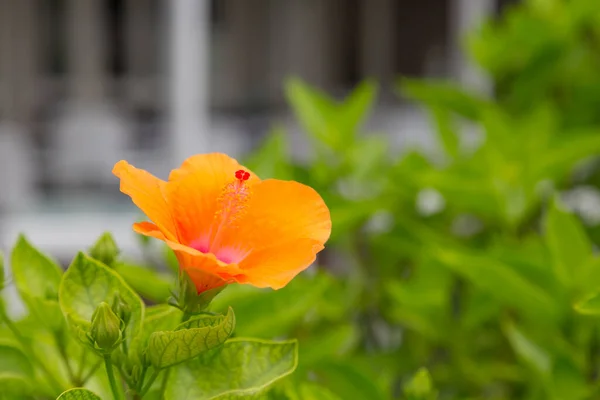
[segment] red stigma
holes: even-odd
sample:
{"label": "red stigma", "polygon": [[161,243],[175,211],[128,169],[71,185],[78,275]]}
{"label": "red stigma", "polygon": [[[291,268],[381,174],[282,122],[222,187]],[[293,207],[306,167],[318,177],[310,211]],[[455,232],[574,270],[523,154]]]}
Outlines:
{"label": "red stigma", "polygon": [[235,178],[241,181],[245,181],[249,179],[250,177],[250,173],[246,171],[242,170],[239,170],[235,172]]}

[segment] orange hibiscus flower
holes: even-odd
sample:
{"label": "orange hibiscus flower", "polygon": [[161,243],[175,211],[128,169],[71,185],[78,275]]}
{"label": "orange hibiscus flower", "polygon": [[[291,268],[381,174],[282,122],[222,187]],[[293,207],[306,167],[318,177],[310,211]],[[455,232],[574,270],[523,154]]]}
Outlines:
{"label": "orange hibiscus flower", "polygon": [[172,171],[167,181],[160,180],[146,171],[135,168],[125,161],[119,161],[112,171],[120,180],[120,188],[153,221],[133,224],[133,231],[162,240],[175,252],[181,268],[187,272],[200,292],[231,282],[245,283],[260,287],[282,288],[296,275],[312,264],[330,236],[331,224],[329,210],[318,193],[309,187],[296,182],[271,179],[262,180],[235,160],[221,153],[194,155],[184,161],[180,168]]}

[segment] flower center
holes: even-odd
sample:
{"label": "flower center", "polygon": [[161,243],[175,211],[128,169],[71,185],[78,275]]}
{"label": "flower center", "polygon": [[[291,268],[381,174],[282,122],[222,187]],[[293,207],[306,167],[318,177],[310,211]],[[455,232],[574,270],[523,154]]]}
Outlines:
{"label": "flower center", "polygon": [[225,231],[236,223],[245,212],[247,208],[248,201],[251,196],[251,191],[249,186],[246,182],[250,177],[250,172],[243,170],[239,170],[235,172],[236,180],[227,184],[218,199],[218,209],[215,214],[213,223],[210,230],[208,251],[214,254],[218,253],[222,246]]}

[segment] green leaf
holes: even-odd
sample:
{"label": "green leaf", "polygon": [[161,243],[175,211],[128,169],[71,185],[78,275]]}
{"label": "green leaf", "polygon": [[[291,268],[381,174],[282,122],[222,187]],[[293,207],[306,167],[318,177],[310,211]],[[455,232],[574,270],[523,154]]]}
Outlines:
{"label": "green leaf", "polygon": [[534,320],[539,320],[539,318],[550,319],[556,318],[559,308],[556,302],[545,290],[526,279],[509,265],[477,253],[438,248],[437,250],[432,249],[432,254],[445,266],[464,277],[480,288],[505,304],[510,305],[525,313]]}
{"label": "green leaf", "polygon": [[256,174],[263,178],[293,179],[293,169],[291,165],[291,157],[289,153],[289,136],[282,126],[275,126],[271,131],[258,149],[254,150],[247,159],[244,164]]}
{"label": "green leaf", "polygon": [[355,135],[360,127],[360,125],[367,117],[372,108],[378,92],[378,86],[376,82],[371,80],[365,80],[358,85],[340,106],[336,124],[344,135]]}
{"label": "green leaf", "polygon": [[379,386],[366,369],[346,360],[341,360],[337,362],[324,363],[320,367],[317,372],[326,384],[327,388],[334,392],[343,399],[358,399],[381,400],[389,398]]}
{"label": "green leaf", "polygon": [[326,95],[304,83],[295,77],[286,82],[285,89],[288,101],[291,105],[296,116],[306,132],[315,139],[331,147],[335,147],[339,138],[339,133],[332,125],[330,120],[336,111],[336,103],[329,99]]}
{"label": "green leaf", "polygon": [[131,314],[130,320],[126,328],[126,338],[129,342],[140,333],[144,316],[144,304],[137,294],[131,289],[115,271],[80,252],[75,258],[63,277],[59,290],[59,302],[63,313],[79,337],[86,343],[81,334],[89,328],[92,315],[100,303],[105,302],[112,305],[116,295],[120,296],[121,300],[129,306]]}
{"label": "green leaf", "polygon": [[12,252],[11,261],[11,267],[15,284],[20,294],[32,297],[44,299],[52,299],[56,300],[58,297],[58,290],[62,274],[61,268],[53,261],[30,244],[22,234],[18,240]]}
{"label": "green leaf", "polygon": [[596,316],[600,315],[600,292],[598,292],[589,296],[583,300],[575,304],[574,309],[581,314],[588,315],[592,315]]}
{"label": "green leaf", "polygon": [[119,250],[115,241],[111,234],[109,232],[105,232],[90,249],[89,253],[91,257],[103,263],[108,266],[112,266],[116,259],[119,253]]}
{"label": "green leaf", "polygon": [[298,324],[310,311],[318,308],[319,303],[327,291],[332,289],[334,282],[329,276],[319,275],[315,278],[308,278],[304,276],[298,276],[288,284],[284,290],[258,290],[247,285],[232,285],[213,301],[211,309],[224,312],[230,304],[236,311],[236,331],[237,335],[248,337],[258,337],[268,339],[287,334],[290,328]]}
{"label": "green leaf", "polygon": [[144,298],[153,302],[160,303],[165,302],[171,295],[171,289],[174,282],[174,278],[172,274],[160,273],[146,267],[122,263],[117,263],[113,265],[114,270],[138,293]]}
{"label": "green leaf", "polygon": [[268,393],[268,399],[273,400],[342,400],[341,398],[331,391],[323,386],[312,382],[293,383],[289,380],[283,385],[279,385]]}
{"label": "green leaf", "polygon": [[577,217],[561,208],[557,200],[553,200],[546,215],[545,228],[546,228],[545,235],[546,242],[552,256],[555,275],[566,287],[570,287],[575,281],[582,278],[582,272],[592,254],[591,244],[586,235],[581,223]]}
{"label": "green leaf", "polygon": [[58,292],[63,270],[55,262],[31,245],[24,236],[20,236],[12,252],[11,259],[11,266],[15,284],[21,297],[30,310],[43,325],[55,331],[61,330],[64,323],[58,303]]}
{"label": "green leaf", "polygon": [[141,333],[134,342],[133,346],[141,350],[147,347],[149,338],[154,332],[161,331],[167,331],[175,329],[178,325],[182,316],[182,312],[178,309],[172,306],[165,304],[162,304],[149,307],[146,310]]}
{"label": "green leaf", "polygon": [[185,364],[180,365],[173,370],[165,392],[165,400],[213,400],[238,399],[259,396],[270,388],[272,384],[293,372],[297,365],[297,340],[277,342],[248,339],[230,339],[220,348],[203,354],[199,357]]}
{"label": "green leaf", "polygon": [[430,106],[436,107],[449,110],[471,120],[476,120],[480,118],[482,109],[488,104],[485,100],[478,98],[473,94],[467,92],[454,83],[443,81],[423,80],[406,78],[402,78],[398,83],[399,92],[405,96],[425,103]]}
{"label": "green leaf", "polygon": [[76,388],[65,391],[56,400],[103,400],[93,392],[87,389],[81,388]]}
{"label": "green leaf", "polygon": [[180,324],[177,328],[177,330],[184,329],[191,329],[209,327],[214,327],[222,324],[224,320],[228,317],[229,313],[226,315],[219,314],[217,315],[205,314],[194,317],[185,322]]}
{"label": "green leaf", "polygon": [[[172,331],[161,331],[152,333],[148,341],[148,347],[147,354],[153,366],[158,369],[170,367],[189,360],[207,351],[221,346],[229,337],[233,332],[235,325],[235,317],[232,309],[230,307],[226,316],[215,325],[208,322],[203,327],[183,329]],[[191,324],[201,325],[197,318]],[[213,317],[208,317],[212,323],[214,321]]]}
{"label": "green leaf", "polygon": [[548,352],[538,346],[522,333],[512,322],[504,323],[504,332],[518,357],[520,358],[537,372],[541,376],[547,379],[551,376],[552,370],[552,360]]}
{"label": "green leaf", "polygon": [[437,127],[437,132],[442,145],[446,153],[451,157],[455,157],[458,155],[460,142],[456,130],[452,116],[448,111],[438,108],[432,108],[431,113],[433,119]]}
{"label": "green leaf", "polygon": [[437,398],[437,394],[433,387],[431,376],[428,370],[422,367],[403,388],[406,396],[407,400],[432,400]]}
{"label": "green leaf", "polygon": [[34,370],[27,356],[19,349],[7,343],[0,343],[0,391],[11,395],[26,394],[30,393],[33,387],[32,382],[34,375]]}

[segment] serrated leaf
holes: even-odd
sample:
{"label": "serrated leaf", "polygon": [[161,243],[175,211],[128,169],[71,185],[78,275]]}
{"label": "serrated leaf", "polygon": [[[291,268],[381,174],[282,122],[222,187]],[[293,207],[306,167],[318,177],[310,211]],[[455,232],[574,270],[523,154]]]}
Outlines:
{"label": "serrated leaf", "polygon": [[81,388],[76,388],[65,391],[56,400],[103,400],[93,392],[87,389]]}
{"label": "serrated leaf", "polygon": [[546,220],[546,229],[545,236],[546,242],[552,256],[555,274],[562,284],[568,287],[577,279],[581,277],[582,271],[592,254],[591,243],[587,237],[582,225],[576,216],[560,208],[556,200],[551,203],[547,213]]}
{"label": "serrated leaf", "polygon": [[133,347],[141,350],[146,348],[150,337],[154,332],[161,331],[166,331],[175,329],[178,325],[182,315],[181,310],[166,304],[162,304],[149,307],[146,310],[140,335],[136,339],[134,342]]}
{"label": "serrated leaf", "polygon": [[216,325],[196,328],[182,329],[174,331],[165,331],[155,332],[149,336],[147,354],[152,365],[156,368],[160,369],[170,367],[187,361],[205,352],[216,348],[222,345],[229,337],[233,332],[235,325],[235,317],[232,309],[230,307],[226,316]]}
{"label": "serrated leaf", "polygon": [[59,290],[59,302],[63,313],[74,329],[79,333],[89,327],[92,315],[100,303],[104,302],[112,304],[116,295],[120,296],[122,301],[128,305],[131,311],[131,317],[126,329],[126,337],[129,342],[140,333],[144,314],[144,304],[140,298],[124,281],[115,271],[80,252],[75,258],[63,277]]}
{"label": "serrated leaf", "polygon": [[228,316],[220,314],[216,315],[205,314],[203,315],[197,316],[181,324],[177,328],[177,330],[184,329],[200,328],[209,327],[214,327],[223,323],[223,322]]}
{"label": "serrated leaf", "polygon": [[165,400],[214,400],[260,398],[261,394],[268,390],[272,384],[293,372],[297,365],[297,340],[278,342],[249,339],[230,339],[220,348],[203,354],[199,357],[189,362],[176,367],[172,372],[172,379],[169,380],[165,393]]}

